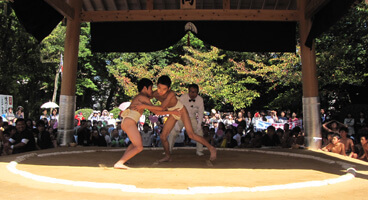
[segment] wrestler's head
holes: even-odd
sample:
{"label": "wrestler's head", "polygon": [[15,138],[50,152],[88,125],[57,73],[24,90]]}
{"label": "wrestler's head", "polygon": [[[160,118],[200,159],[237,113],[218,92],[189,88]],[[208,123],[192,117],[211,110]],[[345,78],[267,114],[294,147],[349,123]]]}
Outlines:
{"label": "wrestler's head", "polygon": [[339,141],[340,143],[341,136],[338,134],[337,133],[333,134],[333,136],[332,142],[335,146]]}
{"label": "wrestler's head", "polygon": [[140,92],[144,91],[145,94],[146,92],[148,96],[152,96],[152,90],[153,82],[150,80],[146,78],[142,78],[138,83],[137,88],[138,86],[138,91]]}
{"label": "wrestler's head", "polygon": [[366,145],[367,143],[367,137],[368,139],[367,135],[362,135],[360,139],[361,145]]}
{"label": "wrestler's head", "polygon": [[168,76],[164,75],[160,77],[157,82],[157,91],[159,95],[164,95],[170,90],[171,84],[171,80]]}

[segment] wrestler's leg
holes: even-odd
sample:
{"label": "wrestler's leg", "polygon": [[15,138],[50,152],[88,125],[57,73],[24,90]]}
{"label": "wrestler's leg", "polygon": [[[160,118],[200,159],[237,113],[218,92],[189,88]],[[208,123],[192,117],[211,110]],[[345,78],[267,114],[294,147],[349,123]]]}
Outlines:
{"label": "wrestler's leg", "polygon": [[181,113],[181,120],[183,121],[188,137],[206,146],[209,150],[211,154],[210,159],[211,161],[215,160],[217,155],[216,148],[209,144],[207,140],[200,136],[195,133],[194,133],[191,122],[189,117],[188,112],[184,106],[180,111]]}
{"label": "wrestler's leg", "polygon": [[183,124],[181,120],[179,120],[179,122],[178,120],[176,124],[175,122],[174,128],[173,128],[168,136],[169,149],[172,154],[172,150],[175,144],[176,139],[178,135],[179,135],[182,128],[183,128]]}
{"label": "wrestler's leg", "polygon": [[160,139],[165,152],[165,157],[162,159],[158,161],[162,162],[165,162],[170,160],[170,153],[169,144],[167,138],[174,126],[177,121],[171,114],[166,121],[161,132]]}
{"label": "wrestler's leg", "polygon": [[139,132],[137,127],[137,123],[132,119],[128,118],[126,118],[121,126],[123,131],[126,132],[131,142],[131,143],[128,147],[119,161],[115,163],[114,168],[121,169],[128,169],[128,167],[124,165],[124,163],[143,150],[143,146],[141,136]]}

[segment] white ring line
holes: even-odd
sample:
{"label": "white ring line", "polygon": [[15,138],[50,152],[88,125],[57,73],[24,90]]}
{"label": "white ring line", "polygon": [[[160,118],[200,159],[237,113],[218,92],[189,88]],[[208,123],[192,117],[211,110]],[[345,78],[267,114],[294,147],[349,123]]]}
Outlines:
{"label": "white ring line", "polygon": [[[71,151],[48,153],[39,154],[35,153],[32,153],[17,157],[16,161],[12,161],[7,165],[7,169],[11,172],[33,180],[41,182],[58,184],[82,187],[108,189],[119,189],[124,192],[139,193],[162,194],[179,194],[183,195],[204,194],[226,193],[235,192],[253,192],[270,191],[288,189],[296,189],[310,187],[316,187],[339,183],[354,179],[356,171],[354,168],[348,168],[346,174],[336,178],[329,179],[318,181],[311,181],[278,185],[250,187],[231,187],[219,186],[189,187],[186,189],[176,189],[154,188],[138,188],[134,185],[130,185],[111,183],[103,183],[84,181],[74,181],[43,176],[33,174],[25,171],[19,170],[16,167],[18,163],[34,156],[42,157],[58,155],[73,154],[96,152],[98,150],[85,150],[81,151]],[[331,164],[337,164],[345,167],[349,165],[340,161],[336,162],[331,160],[309,155],[304,155],[293,153],[264,151],[260,150],[254,150],[244,149],[241,151],[280,155],[294,157],[300,157],[320,161]],[[159,150],[159,148],[153,148],[150,150]],[[235,151],[239,151],[239,149],[234,149]],[[110,150],[101,150],[105,152]],[[229,151],[227,148],[223,150]]]}

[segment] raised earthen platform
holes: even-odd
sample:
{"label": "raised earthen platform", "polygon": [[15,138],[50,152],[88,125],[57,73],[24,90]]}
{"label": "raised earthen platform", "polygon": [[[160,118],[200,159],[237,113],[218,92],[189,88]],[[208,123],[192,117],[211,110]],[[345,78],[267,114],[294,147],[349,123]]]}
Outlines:
{"label": "raised earthen platform", "polygon": [[208,161],[209,152],[205,151],[206,155],[201,157],[195,156],[195,148],[179,148],[174,151],[171,162],[163,163],[155,162],[163,156],[161,148],[148,148],[132,159],[128,165],[132,169],[126,170],[116,170],[111,167],[122,155],[125,149],[109,148],[64,147],[0,157],[0,193],[2,198],[7,199],[127,199],[271,199],[332,199],[365,199],[367,195],[368,175],[368,163],[334,154],[328,154],[318,151],[282,149],[218,149],[218,159],[213,162]]}

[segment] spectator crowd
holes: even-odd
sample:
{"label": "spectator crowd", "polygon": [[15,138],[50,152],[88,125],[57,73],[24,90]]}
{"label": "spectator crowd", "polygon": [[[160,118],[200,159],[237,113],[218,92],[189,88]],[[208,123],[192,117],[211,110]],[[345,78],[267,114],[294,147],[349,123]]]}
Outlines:
{"label": "spectator crowd", "polygon": [[[222,113],[212,110],[204,115],[202,122],[203,137],[212,145],[218,148],[292,148],[296,149],[305,148],[306,143],[301,121],[296,112],[286,111],[249,111],[241,110],[237,113],[229,112]],[[0,117],[0,145],[1,155],[7,155],[42,149],[55,148],[59,146],[57,138],[58,118],[57,109],[53,109],[50,116],[45,109],[38,120],[24,119],[23,107],[19,106],[15,114],[11,107],[7,113]],[[340,154],[367,161],[368,148],[367,139],[368,127],[363,111],[355,118],[349,113],[342,122],[332,119],[321,108],[321,116],[322,150]],[[105,111],[95,111],[86,119],[80,111],[75,117],[74,140],[74,145],[85,146],[118,147],[127,147],[130,143],[129,137],[121,128],[121,117],[114,118],[113,114]],[[142,117],[138,125],[144,147],[161,147],[160,133],[168,116],[160,116],[152,115],[146,118]],[[195,146],[195,142],[188,138],[184,127],[175,142],[175,146]]]}

